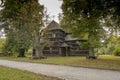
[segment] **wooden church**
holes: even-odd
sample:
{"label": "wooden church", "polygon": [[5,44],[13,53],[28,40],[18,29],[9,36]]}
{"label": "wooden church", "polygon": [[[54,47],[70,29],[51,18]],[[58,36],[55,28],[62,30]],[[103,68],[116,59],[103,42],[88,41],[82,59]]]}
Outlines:
{"label": "wooden church", "polygon": [[58,23],[53,20],[47,27],[50,32],[51,33],[47,34],[48,41],[49,40],[53,42],[52,45],[48,46],[45,46],[43,50],[43,55],[46,56],[77,56],[82,55],[87,56],[88,54],[88,49],[82,49],[79,47],[81,46],[76,43],[81,42],[86,42],[85,40],[81,40],[77,38],[71,38],[71,33],[68,33],[63,30],[59,25]]}

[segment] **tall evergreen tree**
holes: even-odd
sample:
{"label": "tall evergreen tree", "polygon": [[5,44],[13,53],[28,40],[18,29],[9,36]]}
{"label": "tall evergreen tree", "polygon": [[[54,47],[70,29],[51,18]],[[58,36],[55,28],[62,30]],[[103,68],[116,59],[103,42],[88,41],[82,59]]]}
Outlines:
{"label": "tall evergreen tree", "polygon": [[[44,18],[44,6],[40,5],[38,2],[38,0],[14,0],[16,1],[9,0],[5,0],[4,7],[5,7],[2,12],[2,15],[5,21],[4,22],[6,25],[8,22],[8,26],[7,24],[6,28],[12,29],[13,32],[14,30],[16,35],[15,39],[16,38],[19,53],[20,53],[19,56],[24,56],[23,53],[24,53],[26,48],[29,43],[26,42],[31,42],[31,44],[32,44],[35,51],[35,55],[33,55],[37,58],[40,58],[42,55],[42,49],[41,51],[43,45],[42,44],[46,42],[44,41],[43,40],[43,34],[44,34],[42,30],[42,29],[44,26],[43,20]],[[5,28],[5,26],[3,27]],[[9,29],[8,31],[10,31]]]}
{"label": "tall evergreen tree", "polygon": [[[31,43],[29,43],[27,44],[28,39],[27,35],[26,37],[24,37],[25,33],[25,29],[23,23],[22,19],[21,21],[20,19],[21,11],[20,11],[24,4],[28,3],[28,2],[32,0],[27,1],[21,0],[11,1],[13,0],[4,0],[3,7],[4,7],[1,12],[2,12],[2,17],[4,25],[3,23],[2,27],[5,29],[7,40],[5,41],[7,41],[5,46],[9,47],[11,48],[9,50],[8,48],[8,53],[9,51],[13,51],[13,50],[18,52],[19,53],[19,57],[23,57],[25,56],[24,53],[25,55],[25,50],[29,48],[27,45]],[[12,42],[13,42],[12,45],[11,44],[9,41],[11,41],[11,36],[13,36],[12,39],[13,37]],[[6,48],[6,52],[7,50],[7,48],[5,47]],[[9,46],[13,46],[11,47]]]}

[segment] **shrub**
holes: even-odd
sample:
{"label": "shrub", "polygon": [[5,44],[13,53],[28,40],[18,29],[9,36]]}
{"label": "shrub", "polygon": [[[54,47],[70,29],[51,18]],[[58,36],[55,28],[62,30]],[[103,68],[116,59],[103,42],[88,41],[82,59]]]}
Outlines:
{"label": "shrub", "polygon": [[117,46],[114,51],[115,52],[113,52],[115,56],[120,56],[120,46]]}

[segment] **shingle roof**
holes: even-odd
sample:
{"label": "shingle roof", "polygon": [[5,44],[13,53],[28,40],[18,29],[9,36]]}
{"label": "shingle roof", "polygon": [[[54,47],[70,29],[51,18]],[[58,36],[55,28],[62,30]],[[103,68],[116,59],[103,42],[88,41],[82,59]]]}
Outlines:
{"label": "shingle roof", "polygon": [[61,47],[69,47],[69,45],[64,42],[65,43],[62,43]]}
{"label": "shingle roof", "polygon": [[70,35],[71,34],[66,35],[65,40],[65,41],[69,41],[80,40],[77,38],[72,38]]}
{"label": "shingle roof", "polygon": [[58,23],[53,20],[47,27],[48,29],[53,30],[59,29],[64,31],[59,25]]}
{"label": "shingle roof", "polygon": [[47,27],[49,30],[57,30],[58,29],[64,31],[66,33],[66,37],[65,38],[64,37],[65,41],[78,41],[85,42],[87,40],[81,40],[78,38],[73,38],[69,35],[72,33],[67,33],[60,27],[58,23],[53,20]]}

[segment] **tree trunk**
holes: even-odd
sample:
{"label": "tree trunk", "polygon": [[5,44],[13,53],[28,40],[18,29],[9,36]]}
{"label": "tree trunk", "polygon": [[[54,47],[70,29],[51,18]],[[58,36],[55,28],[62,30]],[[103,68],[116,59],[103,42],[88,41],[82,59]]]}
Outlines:
{"label": "tree trunk", "polygon": [[90,44],[89,47],[89,56],[86,57],[89,59],[96,59],[98,57],[95,56],[94,49]]}
{"label": "tree trunk", "polygon": [[89,56],[94,56],[94,52],[93,47],[89,46]]}
{"label": "tree trunk", "polygon": [[89,59],[96,59],[94,51],[94,48],[92,42],[90,35],[91,36],[89,33],[88,40],[89,51],[89,55],[86,57]]}
{"label": "tree trunk", "polygon": [[32,58],[35,59],[41,59],[43,56],[43,50],[39,48],[35,48],[34,50],[33,48],[33,53]]}
{"label": "tree trunk", "polygon": [[43,44],[41,39],[39,38],[41,38],[37,33],[35,37],[34,36],[33,47],[33,51],[34,49],[32,58],[35,59],[43,59],[47,57],[43,56],[43,51],[44,47],[47,42],[45,44],[43,41]]}
{"label": "tree trunk", "polygon": [[35,52],[37,58],[39,58],[43,57],[42,49],[38,48],[34,49],[36,50],[36,54]]}

